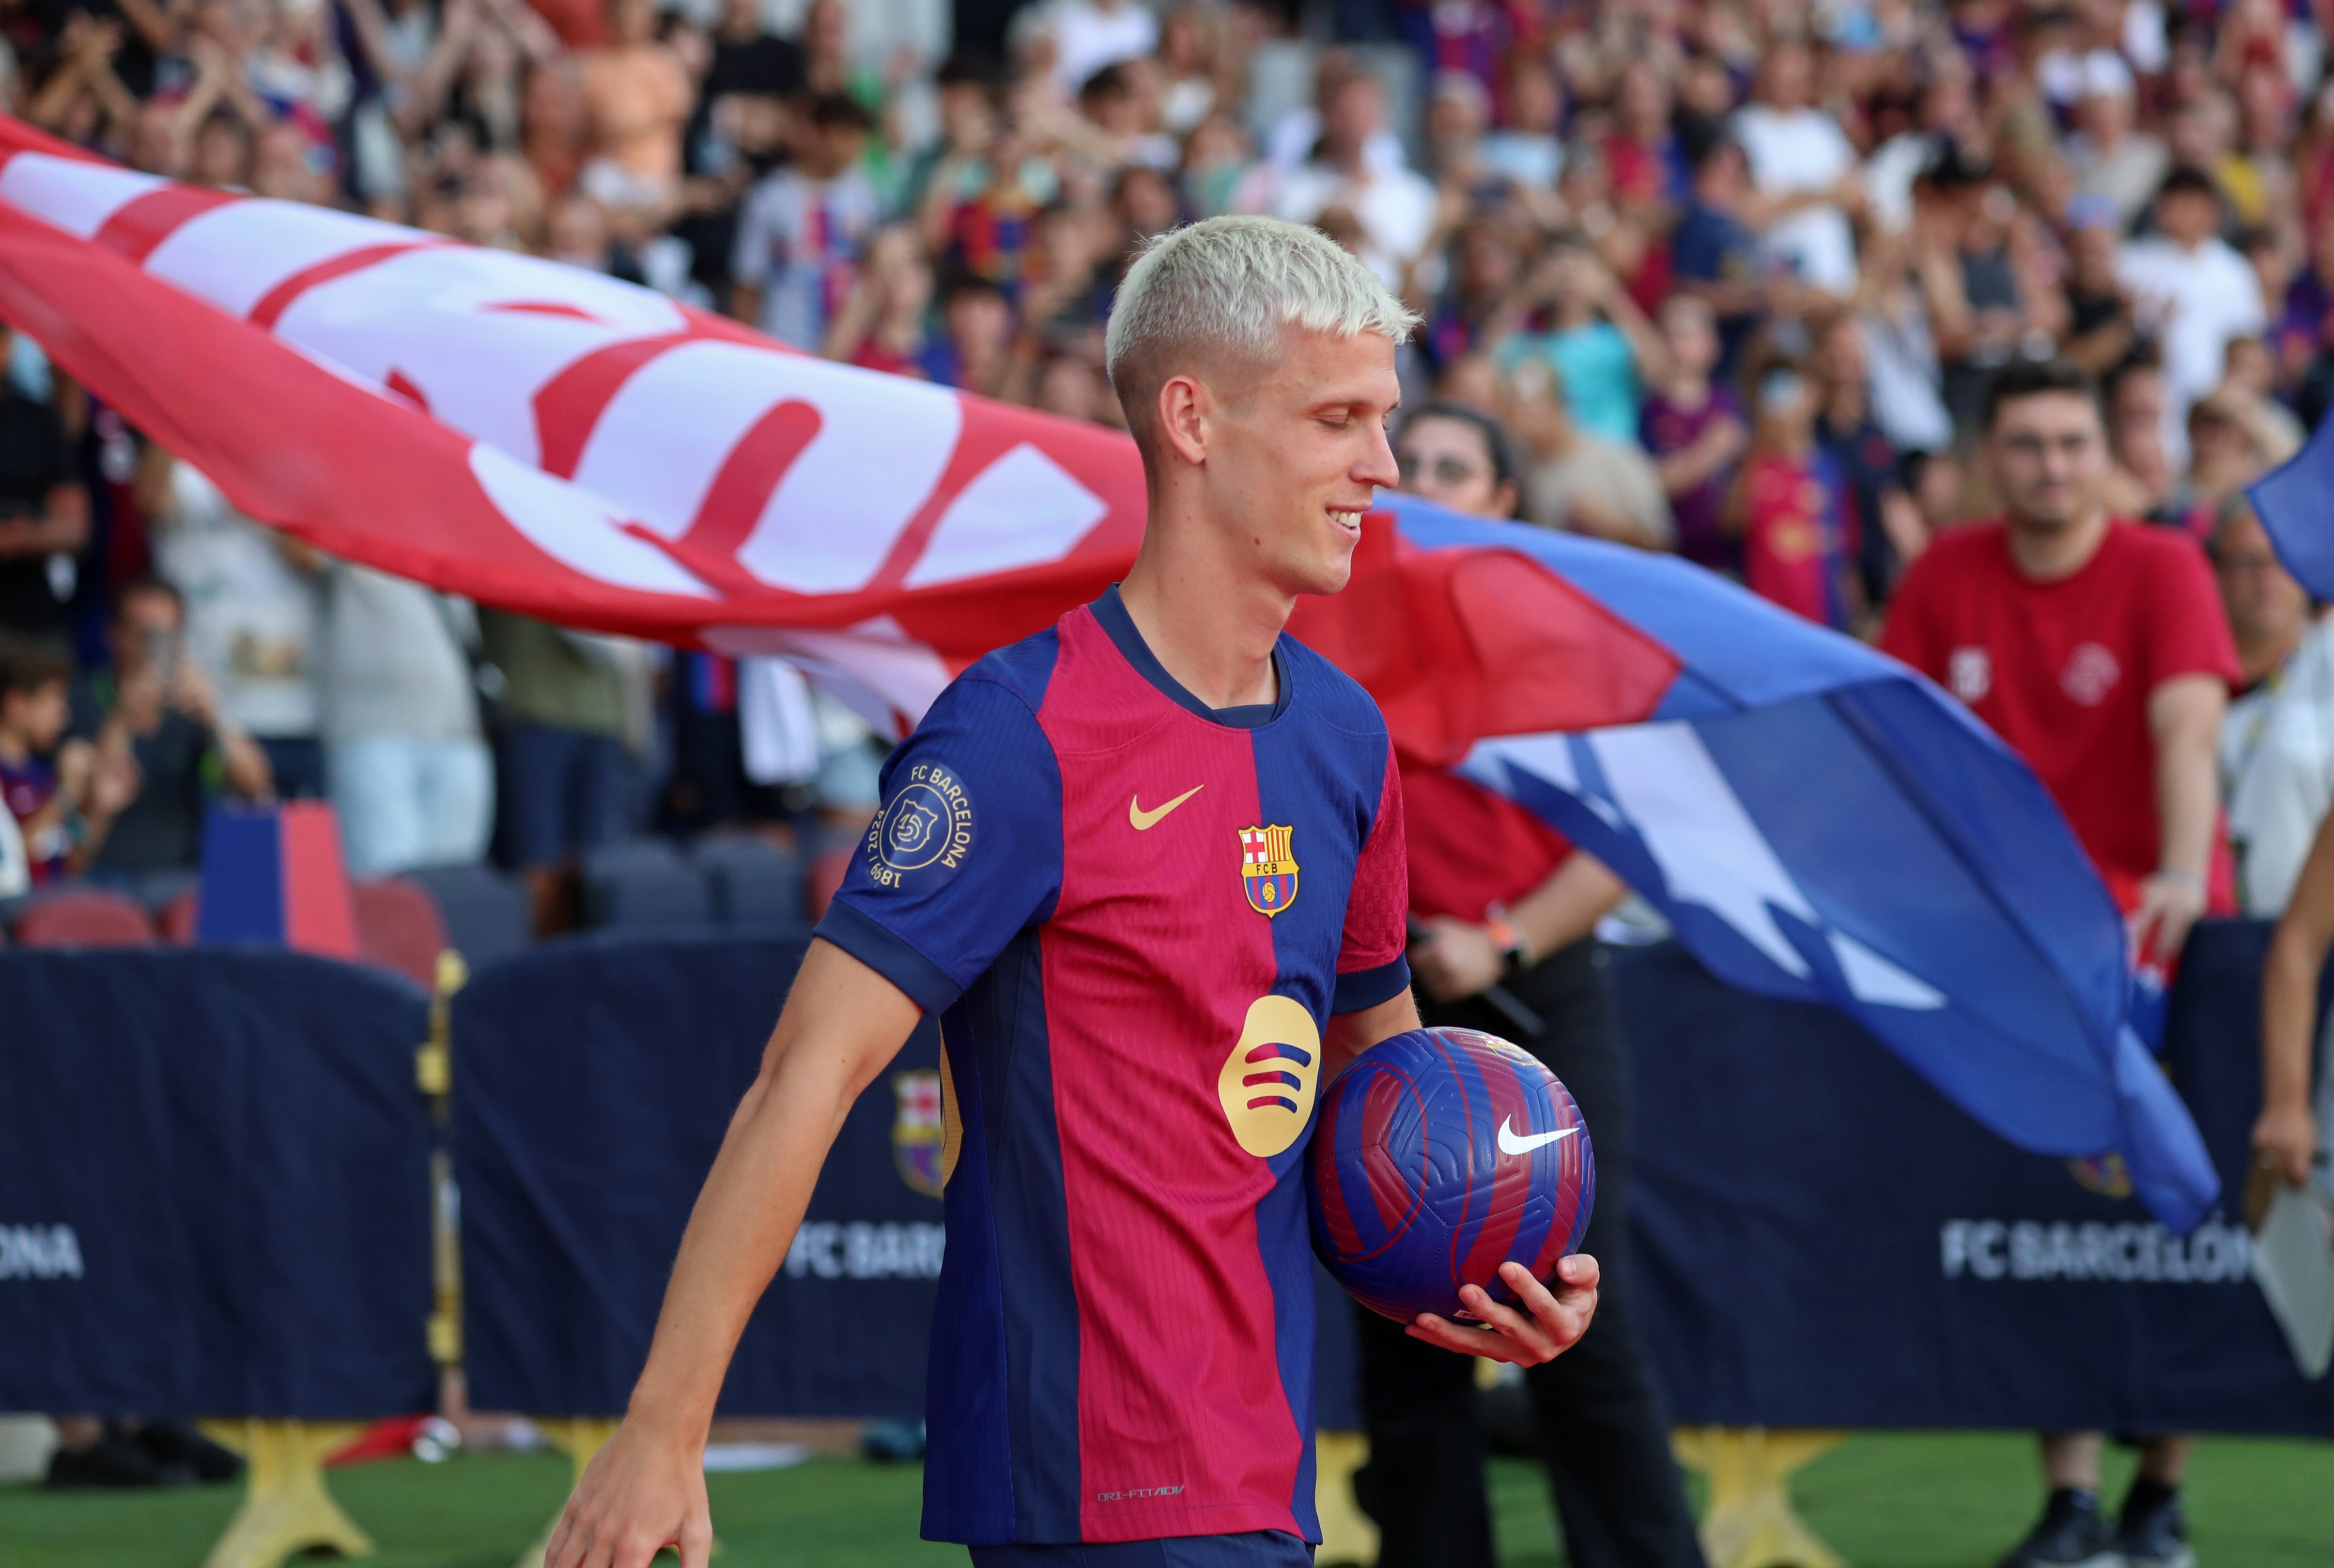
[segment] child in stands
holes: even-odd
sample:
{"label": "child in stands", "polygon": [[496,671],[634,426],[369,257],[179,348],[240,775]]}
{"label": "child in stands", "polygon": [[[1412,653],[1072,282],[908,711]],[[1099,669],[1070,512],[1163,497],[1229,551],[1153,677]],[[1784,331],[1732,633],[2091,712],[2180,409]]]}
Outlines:
{"label": "child in stands", "polygon": [[1851,630],[1863,618],[1862,592],[1852,568],[1857,547],[1856,519],[1847,506],[1836,464],[1815,440],[1816,403],[1813,387],[1795,368],[1771,370],[1760,382],[1753,439],[1728,506],[1727,526],[1743,538],[1747,583],[1755,592],[1800,615],[1839,630]]}
{"label": "child in stands", "polygon": [[84,866],[136,784],[101,765],[96,749],[83,739],[59,744],[69,718],[70,658],[46,643],[0,638],[0,794],[23,842],[32,884],[55,881]]}

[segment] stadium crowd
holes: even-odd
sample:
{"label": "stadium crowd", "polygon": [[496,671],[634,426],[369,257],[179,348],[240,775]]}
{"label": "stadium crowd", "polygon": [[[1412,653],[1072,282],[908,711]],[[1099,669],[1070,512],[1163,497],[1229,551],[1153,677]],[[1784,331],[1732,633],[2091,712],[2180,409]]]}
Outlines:
{"label": "stadium crowd", "polygon": [[[2242,486],[2291,456],[2334,398],[2334,8],[2309,0],[1345,0],[1320,5],[1085,0],[943,5],[940,0],[31,0],[0,8],[6,107],[52,134],[169,178],[344,207],[639,281],[826,357],[1112,426],[1124,421],[1102,369],[1103,323],[1135,245],[1186,219],[1256,211],[1313,224],[1354,252],[1426,320],[1400,362],[1413,419],[1398,446],[1406,487],[1452,504],[1681,556],[1919,664],[2027,746],[1986,703],[2021,676],[1967,659],[1952,621],[2029,617],[2075,651],[2035,676],[2096,708],[2131,670],[2129,723],[2037,767],[2071,769],[2114,800],[2061,797],[2081,836],[2168,949],[2199,912],[2281,912],[2334,789],[2334,649],[2242,501]],[[580,851],[640,832],[853,824],[874,807],[877,747],[864,728],[775,667],[564,632],[314,555],[239,516],[207,476],[153,446],[14,335],[0,411],[0,776],[33,881],[123,879],[193,863],[207,799],[329,795],[360,875],[493,854],[536,875],[541,924],[567,919],[555,870]],[[2002,408],[2087,388],[2101,389],[2102,492],[2149,564],[2076,562],[2045,591],[1971,567],[1954,533],[2021,504],[1981,448]],[[2139,697],[2196,677],[2228,693],[2165,718]],[[2204,795],[2165,783],[2175,752],[2196,761]],[[1918,611],[1892,604],[1935,551]],[[2146,840],[2124,867],[2100,846]],[[2082,1491],[2079,1456],[2052,1481]]]}

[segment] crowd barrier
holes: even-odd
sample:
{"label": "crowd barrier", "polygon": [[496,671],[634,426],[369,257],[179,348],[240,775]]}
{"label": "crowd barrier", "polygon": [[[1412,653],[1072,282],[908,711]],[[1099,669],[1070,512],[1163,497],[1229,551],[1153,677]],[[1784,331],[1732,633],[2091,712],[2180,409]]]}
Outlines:
{"label": "crowd barrier", "polygon": [[[805,943],[724,938],[696,939],[581,938],[542,947],[482,972],[455,999],[452,1144],[462,1198],[464,1359],[473,1405],[539,1416],[619,1415],[641,1365],[681,1231],[738,1101],[752,1080]],[[719,1402],[726,1416],[920,1417],[925,1342],[941,1257],[938,1035],[929,1020],[846,1119],[794,1247],[747,1326]]]}
{"label": "crowd barrier", "polygon": [[2252,1278],[2242,1205],[2260,1095],[2258,986],[2270,926],[2258,921],[2203,925],[2189,943],[2172,997],[2164,1062],[2202,1129],[2224,1185],[2222,1208],[2187,1238],[2169,1236],[2120,1186],[2115,1168],[2084,1169],[2018,1150],[1963,1115],[1838,1013],[1750,998],[1718,983],[1673,945],[1615,954],[1614,973],[1636,1087],[1635,1259],[1648,1336],[1676,1419],[1690,1424],[1834,1428],[2093,1428],[2327,1435],[2334,1430],[2334,1394],[2301,1378]]}
{"label": "crowd barrier", "polygon": [[[582,937],[488,964],[444,1008],[394,976],[290,953],[257,951],[0,952],[0,1409],[237,1417],[264,1474],[307,1511],[313,1541],[343,1526],[314,1476],[326,1423],[431,1408],[432,1354],[465,1364],[472,1405],[554,1419],[580,1461],[606,1434],[642,1361],[678,1236],[802,955],[801,935],[727,932],[688,938]],[[2328,1435],[2334,1399],[2298,1373],[2248,1272],[2249,1240],[2236,1215],[2258,1096],[2257,986],[2267,927],[2228,923],[2198,931],[2174,993],[2165,1061],[2203,1128],[2231,1197],[2196,1235],[2171,1238],[2115,1189],[2117,1172],[2022,1154],[1975,1126],[1837,1013],[1751,998],[1718,984],[1674,946],[1614,953],[1614,978],[1635,1065],[1636,1261],[1645,1327],[1675,1417],[1691,1428],[2076,1427]],[[729,1416],[913,1417],[921,1411],[925,1332],[942,1255],[937,1036],[928,1022],[845,1121],[799,1236],[747,1332],[719,1408]],[[1349,1315],[1325,1275],[1318,1409],[1325,1428],[1357,1425]],[[1785,1438],[1731,1452],[1734,1475],[1779,1473],[1814,1446]],[[216,1565],[276,1561],[256,1536]],[[1359,1457],[1342,1438],[1324,1445],[1325,1475]],[[459,1208],[458,1332],[451,1219]]]}

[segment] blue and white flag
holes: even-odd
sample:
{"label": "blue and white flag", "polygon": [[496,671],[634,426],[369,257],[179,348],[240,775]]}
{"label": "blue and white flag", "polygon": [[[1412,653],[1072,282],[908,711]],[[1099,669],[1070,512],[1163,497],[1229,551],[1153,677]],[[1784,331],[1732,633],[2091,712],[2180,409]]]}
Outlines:
{"label": "blue and white flag", "polygon": [[[1746,990],[1842,1008],[1968,1114],[2024,1149],[2069,1158],[2120,1153],[2140,1197],[2167,1227],[2185,1233],[2206,1215],[2220,1188],[2194,1121],[2126,1020],[2132,984],[2123,919],[2062,814],[2028,765],[1941,688],[1905,667],[1684,562],[1387,496],[1399,529],[1364,545],[1344,613],[1305,613],[1298,632],[1337,643],[1365,630],[1382,649],[1405,645],[1430,674],[1415,693],[1365,647],[1325,648],[1379,694],[1400,744],[1423,731],[1410,699],[1424,691],[1461,715],[1444,727],[1471,742],[1451,758],[1466,776],[1526,806],[1603,861],[1658,908],[1712,972]],[[1560,659],[1607,696],[1605,714],[1563,713],[1543,728],[1514,726]],[[1372,580],[1392,569],[1401,592]]]}

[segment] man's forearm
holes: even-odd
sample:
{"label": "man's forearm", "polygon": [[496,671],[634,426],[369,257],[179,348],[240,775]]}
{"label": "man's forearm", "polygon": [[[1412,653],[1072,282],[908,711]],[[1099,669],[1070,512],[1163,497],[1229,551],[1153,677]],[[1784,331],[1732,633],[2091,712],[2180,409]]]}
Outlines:
{"label": "man's forearm", "polygon": [[2215,757],[2210,738],[2193,735],[2169,737],[2158,749],[2156,789],[2160,825],[2159,870],[2204,879],[2209,865],[2218,807]]}
{"label": "man's forearm", "polygon": [[2149,697],[2149,719],[2155,748],[2156,794],[2160,835],[2159,871],[2195,878],[2200,892],[2209,865],[2219,806],[2215,748],[2226,696],[2216,677],[2182,676],[2163,684]]}
{"label": "man's forearm", "polygon": [[776,1076],[758,1077],[739,1106],[685,1230],[645,1366],[631,1400],[630,1417],[693,1443],[702,1442],[732,1353],[750,1313],[793,1243],[825,1158],[851,1100],[834,1073],[821,1074],[797,1052]]}
{"label": "man's forearm", "polygon": [[1587,936],[1625,894],[1627,886],[1596,857],[1576,849],[1544,881],[1508,909],[1508,919],[1522,934],[1534,958],[1543,957]]}

